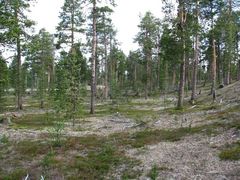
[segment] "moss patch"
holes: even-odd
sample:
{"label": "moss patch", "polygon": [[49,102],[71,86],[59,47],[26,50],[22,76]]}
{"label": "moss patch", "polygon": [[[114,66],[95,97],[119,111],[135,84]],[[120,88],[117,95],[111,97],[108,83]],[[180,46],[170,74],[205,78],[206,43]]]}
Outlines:
{"label": "moss patch", "polygon": [[106,145],[102,147],[97,151],[92,151],[88,152],[87,156],[77,156],[73,159],[72,163],[69,168],[77,170],[77,174],[79,174],[79,178],[77,175],[77,178],[84,179],[104,179],[104,175],[108,173],[111,168],[116,167],[120,162],[124,156],[118,151],[113,147],[110,145]]}
{"label": "moss patch", "polygon": [[222,130],[226,130],[229,129],[234,128],[240,124],[240,123],[237,119],[233,121],[226,121],[214,122],[214,123],[190,128],[186,127],[182,128],[178,128],[169,130],[165,129],[160,129],[150,130],[148,129],[141,131],[136,132],[132,134],[128,133],[116,133],[112,135],[111,134],[111,138],[119,143],[119,145],[125,146],[128,145],[137,148],[142,147],[145,145],[157,144],[156,143],[165,141],[172,142],[180,140],[184,137],[187,136],[200,133],[205,134],[209,136],[213,136],[218,134],[222,132]]}
{"label": "moss patch", "polygon": [[23,178],[27,176],[27,170],[19,168],[17,168],[13,170],[14,171],[9,172],[6,174],[0,171],[0,179],[3,180],[10,180],[25,179]]}
{"label": "moss patch", "polygon": [[14,148],[17,153],[21,156],[25,156],[23,157],[27,159],[32,159],[32,158],[37,156],[40,155],[45,154],[50,150],[50,146],[45,142],[37,141],[33,141],[25,140],[17,143]]}
{"label": "moss patch", "polygon": [[13,121],[14,125],[12,126],[15,128],[26,128],[41,129],[45,127],[53,126],[54,122],[54,120],[58,120],[54,118],[53,115],[41,114],[27,114],[29,115],[25,115],[18,118],[15,118]]}
{"label": "moss patch", "polygon": [[238,143],[235,143],[228,145],[222,150],[221,151],[219,154],[219,158],[222,160],[240,160],[240,142],[236,142]]}

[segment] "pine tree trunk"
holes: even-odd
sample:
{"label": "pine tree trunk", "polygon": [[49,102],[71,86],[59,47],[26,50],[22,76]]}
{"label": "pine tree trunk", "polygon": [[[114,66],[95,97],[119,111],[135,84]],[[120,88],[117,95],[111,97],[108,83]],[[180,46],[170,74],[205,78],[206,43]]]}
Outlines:
{"label": "pine tree trunk", "polygon": [[172,83],[172,87],[175,91],[176,79],[176,67],[174,65],[173,70]]}
{"label": "pine tree trunk", "polygon": [[193,102],[196,98],[197,81],[197,73],[198,69],[199,55],[199,38],[198,33],[195,38],[195,42],[194,57],[193,69],[192,78],[192,88],[191,101]]}
{"label": "pine tree trunk", "polygon": [[134,61],[134,90],[137,90],[137,63],[138,62]]}
{"label": "pine tree trunk", "polygon": [[73,49],[74,41],[74,23],[75,9],[74,10],[75,6],[75,0],[72,0],[72,7],[71,12],[72,10],[71,15],[71,45]]}
{"label": "pine tree trunk", "polygon": [[150,72],[150,68],[151,54],[152,53],[148,52],[147,52],[146,56],[147,54],[146,60],[147,58],[147,66],[146,64],[147,68],[146,66],[147,70],[147,74],[146,81],[147,81],[145,87],[145,99],[148,99],[148,92],[149,94],[148,90],[150,89],[150,76],[151,76]]}
{"label": "pine tree trunk", "polygon": [[216,99],[216,51],[215,40],[213,37],[212,42],[213,53],[212,60],[212,67],[211,65],[212,69],[212,86],[211,93],[213,97],[213,103]]}
{"label": "pine tree trunk", "polygon": [[157,53],[157,87],[160,91],[160,72],[161,66],[160,68],[161,64],[161,55],[160,57],[161,52],[161,48],[160,39],[161,41],[160,32],[158,35]]}
{"label": "pine tree trunk", "polygon": [[165,68],[164,72],[166,73],[164,73],[165,77],[164,88],[164,90],[166,94],[168,90],[169,78],[168,67],[168,63],[166,60],[165,64]]}
{"label": "pine tree trunk", "polygon": [[48,77],[47,86],[48,92],[50,92],[51,86],[51,72],[49,68],[47,75],[48,73]]}
{"label": "pine tree trunk", "polygon": [[[40,77],[41,75],[40,80],[41,81],[40,84],[41,82],[40,89],[41,92],[40,93],[40,108],[43,109],[44,107],[44,93],[45,89],[44,84],[44,75],[45,77],[44,70],[44,64],[43,60],[44,62],[43,58],[41,58],[41,71],[40,75],[41,73]],[[40,56],[43,57],[43,53],[43,52],[41,52],[42,55]]]}
{"label": "pine tree trunk", "polygon": [[238,60],[238,73],[237,80],[240,81],[240,60]]}
{"label": "pine tree trunk", "polygon": [[[194,56],[193,70],[192,77],[192,89],[191,100],[193,104],[196,98],[197,81],[197,75],[199,59],[199,36],[197,31],[195,38],[195,41]],[[196,5],[196,13],[197,23],[198,25],[199,11],[199,7],[198,9],[199,1],[197,0]]]}
{"label": "pine tree trunk", "polygon": [[186,57],[185,60],[185,90],[187,95],[189,88],[190,90],[191,83],[191,79],[190,81],[191,77],[190,66],[190,61],[189,57]]}
{"label": "pine tree trunk", "polygon": [[[17,48],[17,77],[18,75],[17,80],[17,90],[16,88],[17,94],[17,106],[18,110],[22,110],[23,109],[22,102],[22,75],[21,58],[21,47],[20,32],[17,32],[16,44]],[[18,15],[18,11],[17,7],[14,11],[15,19],[17,22],[18,24],[19,19]]]}
{"label": "pine tree trunk", "polygon": [[[104,26],[104,51],[105,61],[104,63],[105,71],[104,86],[105,84],[104,91],[104,98],[107,99],[108,97],[108,67],[107,52],[107,38],[106,29]],[[104,20],[103,24],[105,25],[105,18],[104,16]]]}
{"label": "pine tree trunk", "polygon": [[34,78],[35,74],[33,69],[32,67],[31,77],[32,75],[31,80],[31,95],[33,95],[35,84],[35,76]]}
{"label": "pine tree trunk", "polygon": [[158,55],[157,60],[158,58],[157,65],[157,89],[160,89],[160,53],[158,49]]}
{"label": "pine tree trunk", "polygon": [[[240,81],[240,59],[239,58],[240,58],[238,54],[238,57],[239,61],[238,59],[237,70],[237,80]],[[236,49],[238,53],[239,51],[239,35],[237,35],[236,45]]]}
{"label": "pine tree trunk", "polygon": [[186,57],[185,52],[185,42],[183,42],[183,57],[180,67],[180,80],[179,84],[178,99],[178,103],[177,105],[180,110],[183,106],[184,94],[185,78],[185,55]]}
{"label": "pine tree trunk", "polygon": [[18,106],[18,110],[22,110],[23,109],[22,102],[22,80],[21,75],[22,77],[21,64],[21,52],[20,37],[18,37],[17,40],[17,69],[18,71],[17,76],[18,74],[17,81],[17,97],[18,101],[17,102]]}
{"label": "pine tree trunk", "polygon": [[96,51],[97,41],[96,24],[96,0],[94,0],[93,3],[93,32],[92,49],[92,56],[91,71],[92,69],[91,78],[91,100],[90,109],[90,113],[93,114],[95,113],[95,104],[96,88],[96,71],[95,73],[96,65]]}
{"label": "pine tree trunk", "polygon": [[217,54],[218,60],[217,58],[217,63],[218,71],[217,69],[218,77],[218,83],[223,85],[224,84],[223,75],[223,63],[221,55],[220,41],[219,43],[218,41],[217,46]]}
{"label": "pine tree trunk", "polygon": [[[237,80],[240,81],[240,58],[238,54],[237,55],[238,62],[237,67]],[[236,51],[239,52],[239,44],[240,36],[238,33],[236,36],[237,40],[236,38]]]}
{"label": "pine tree trunk", "polygon": [[180,110],[183,106],[184,95],[185,77],[185,61],[186,57],[185,46],[186,48],[185,41],[185,37],[184,28],[186,21],[186,16],[184,8],[184,1],[182,0],[178,0],[179,2],[178,13],[178,17],[180,21],[181,31],[182,50],[183,52],[182,57],[182,61],[180,65],[180,79],[179,84],[178,97],[178,101],[177,106]]}
{"label": "pine tree trunk", "polygon": [[229,20],[228,23],[229,23],[228,27],[228,31],[227,34],[228,32],[227,49],[228,57],[227,62],[227,66],[226,79],[225,84],[228,85],[231,83],[231,65],[233,54],[232,56],[233,52],[233,30],[232,13],[232,0],[228,0],[229,8],[229,12],[228,16]]}

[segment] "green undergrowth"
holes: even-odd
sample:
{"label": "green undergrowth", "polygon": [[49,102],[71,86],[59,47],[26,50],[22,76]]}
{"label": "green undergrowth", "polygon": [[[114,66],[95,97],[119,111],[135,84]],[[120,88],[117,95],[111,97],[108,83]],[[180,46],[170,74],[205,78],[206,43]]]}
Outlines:
{"label": "green undergrowth", "polygon": [[[240,105],[238,105],[233,107],[226,109],[228,110],[218,111],[207,115],[206,119],[209,120],[217,120],[228,121],[232,121],[239,120],[239,115],[235,113],[239,113],[240,111]],[[240,122],[236,121],[235,126],[238,129],[240,129]]]}
{"label": "green undergrowth", "polygon": [[83,179],[104,179],[104,175],[106,175],[112,167],[115,167],[120,164],[123,159],[124,155],[120,152],[116,150],[114,146],[110,145],[104,145],[100,147],[98,151],[91,151],[86,155],[85,156],[77,155],[71,163],[68,169],[74,169],[79,173],[76,173],[80,176],[76,176],[76,178]]}
{"label": "green undergrowth", "polygon": [[[139,162],[126,156],[125,157],[124,149],[128,148],[140,148],[146,145],[150,145],[165,141],[170,142],[178,141],[187,136],[200,133],[206,135],[213,136],[231,128],[237,128],[240,123],[238,119],[227,121],[220,120],[207,125],[189,128],[180,128],[168,130],[167,129],[153,130],[147,129],[132,133],[116,133],[107,137],[96,136],[74,137],[66,137],[62,142],[62,146],[53,146],[49,141],[43,140],[34,141],[26,140],[15,143],[10,141],[8,147],[12,151],[1,151],[1,157],[7,157],[9,152],[11,152],[11,158],[4,158],[0,163],[0,167],[8,166],[8,168],[15,169],[19,166],[23,168],[21,172],[7,172],[2,168],[0,172],[0,177],[18,177],[14,179],[22,179],[25,172],[29,172],[36,180],[41,174],[49,179],[53,178],[53,172],[57,173],[61,177],[65,177],[65,179],[103,179],[111,176],[115,169],[119,167],[126,167],[121,171],[122,179],[137,179],[140,173],[132,169]],[[219,155],[221,159],[237,159],[239,151],[239,144],[221,150],[223,151]],[[158,170],[158,169],[152,169],[152,177],[155,177]],[[29,164],[26,166],[20,164],[22,164]]]}
{"label": "green undergrowth", "polygon": [[13,123],[12,127],[15,128],[20,128],[29,129],[27,128],[34,129],[42,129],[46,127],[50,127],[53,126],[55,121],[59,121],[63,119],[63,117],[55,117],[53,113],[49,113],[47,114],[30,114],[24,115],[20,117],[16,118],[13,119]]}
{"label": "green undergrowth", "polygon": [[[66,179],[105,179],[105,176],[110,175],[118,167],[124,164],[126,171],[123,175],[128,177],[132,174],[128,172],[128,168],[133,167],[137,162],[137,160],[126,157],[123,150],[119,147],[117,143],[106,137],[88,136],[84,137],[70,137],[65,139],[61,146],[56,147],[47,142],[42,140],[34,141],[26,140],[11,144],[11,157],[0,161],[0,167],[15,169],[20,166],[22,167],[24,171],[18,172],[9,172],[0,168],[0,177],[7,177],[4,179],[9,179],[9,177],[14,177],[14,179],[21,179],[29,172],[32,178],[39,179],[41,174],[48,179],[52,179],[54,176],[53,172]],[[3,155],[7,157],[7,154]],[[22,164],[28,165],[26,166],[20,164]]]}
{"label": "green undergrowth", "polygon": [[154,165],[151,169],[149,173],[148,174],[148,178],[149,176],[151,180],[156,180],[158,176],[159,172],[158,166],[156,165]]}
{"label": "green undergrowth", "polygon": [[185,107],[179,108],[173,107],[164,109],[164,112],[166,112],[170,114],[171,115],[178,115],[182,114],[191,113],[202,111],[207,111],[205,112],[212,110],[218,110],[222,107],[220,105],[214,104],[205,104],[197,103],[194,105],[187,104],[183,106]]}
{"label": "green undergrowth", "polygon": [[19,142],[14,145],[14,149],[17,154],[22,156],[26,159],[31,159],[37,156],[42,155],[47,153],[50,148],[49,144],[47,142],[37,141],[24,140]]}
{"label": "green undergrowth", "polygon": [[[132,105],[127,103],[115,104],[110,104],[112,103],[108,104],[98,105],[96,108],[95,114],[91,115],[88,111],[83,111],[85,112],[78,116],[80,118],[97,117],[102,117],[115,114],[117,113],[129,118],[136,119],[138,119],[142,117],[147,117],[158,114],[158,112],[156,111],[151,110],[147,109],[138,109]],[[140,103],[143,105],[146,105],[142,103]]]}
{"label": "green undergrowth", "polygon": [[230,144],[225,145],[225,146],[221,151],[219,154],[219,158],[222,160],[240,160],[240,141],[238,141],[238,142]]}
{"label": "green undergrowth", "polygon": [[223,121],[215,122],[213,123],[200,126],[192,127],[193,128],[186,127],[167,130],[169,129],[162,129],[150,130],[148,129],[141,131],[136,132],[132,134],[128,133],[117,133],[112,135],[113,140],[114,139],[124,146],[131,146],[137,148],[142,147],[145,145],[150,145],[155,144],[161,142],[172,142],[181,140],[184,137],[196,134],[201,134],[199,133],[209,136],[214,136],[220,133],[224,130],[227,130],[233,128],[238,128],[240,124],[240,122],[236,119],[228,122]]}
{"label": "green undergrowth", "polygon": [[27,174],[27,170],[22,168],[21,168],[17,167],[19,168],[13,169],[12,171],[5,173],[0,167],[0,180],[13,180],[24,179],[24,176],[25,178]]}

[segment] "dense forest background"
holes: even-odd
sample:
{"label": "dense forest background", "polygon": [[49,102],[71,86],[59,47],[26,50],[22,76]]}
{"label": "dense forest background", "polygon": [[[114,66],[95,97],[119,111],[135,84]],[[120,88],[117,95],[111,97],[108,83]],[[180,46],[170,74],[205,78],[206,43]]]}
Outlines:
{"label": "dense forest background", "polygon": [[[56,109],[70,115],[71,120],[81,109],[86,108],[85,103],[89,102],[90,113],[94,114],[96,102],[110,99],[114,102],[129,97],[149,97],[167,93],[176,93],[178,100],[176,105],[179,109],[183,108],[185,93],[191,91],[191,103],[194,104],[198,95],[206,84],[211,84],[212,101],[216,100],[216,90],[233,82],[240,79],[240,17],[239,2],[235,0],[193,0],[189,1],[179,0],[175,2],[162,0],[164,16],[160,19],[156,18],[151,12],[146,12],[140,19],[138,27],[139,31],[133,40],[139,44],[139,48],[126,55],[120,48],[116,35],[117,31],[111,18],[116,3],[112,1],[104,2],[93,0],[65,0],[64,4],[59,13],[60,21],[58,25],[56,34],[51,34],[42,28],[37,34],[31,33],[35,23],[28,18],[26,14],[33,2],[26,0],[0,1],[0,44],[1,48],[0,67],[0,111],[7,110],[5,95],[15,94],[16,108],[20,110],[24,109],[24,97],[29,95],[39,100],[39,107]],[[90,12],[83,11],[85,7],[90,7]],[[177,13],[173,10],[177,6]]]}

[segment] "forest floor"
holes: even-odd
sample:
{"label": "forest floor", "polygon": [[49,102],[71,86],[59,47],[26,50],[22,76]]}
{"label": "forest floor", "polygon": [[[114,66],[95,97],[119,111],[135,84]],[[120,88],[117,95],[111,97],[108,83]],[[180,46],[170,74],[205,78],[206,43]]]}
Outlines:
{"label": "forest floor", "polygon": [[[56,115],[53,111],[39,110],[33,108],[20,112],[5,112],[2,117],[10,117],[10,122],[6,120],[0,123],[0,179],[21,179],[29,174],[30,179],[40,179],[41,176],[47,179],[143,179],[218,179],[240,179],[240,81],[216,91],[218,99],[213,104],[207,88],[202,88],[202,92],[198,97],[195,106],[188,103],[190,97],[185,98],[186,103],[183,110],[175,110],[176,98],[173,94],[147,99],[126,99],[114,103],[110,102],[96,104],[96,115],[90,115],[85,111],[76,120],[74,128],[71,121],[63,121],[61,115]],[[30,107],[36,102],[29,102]]]}

